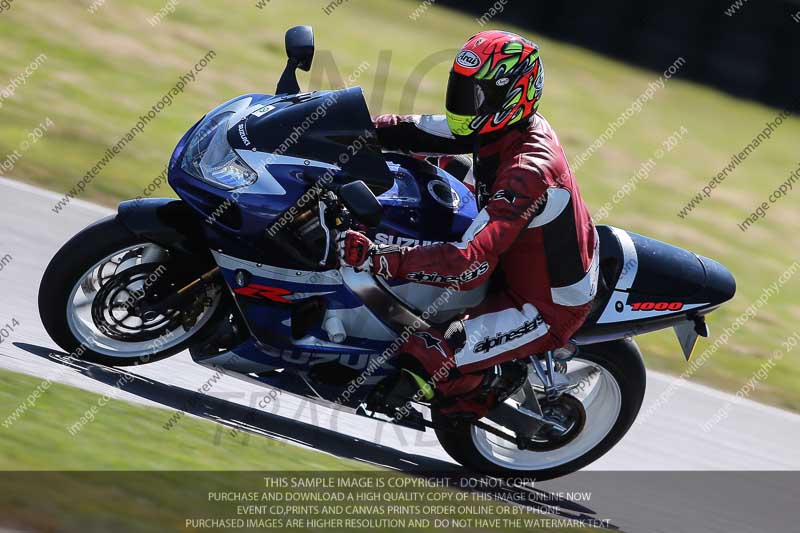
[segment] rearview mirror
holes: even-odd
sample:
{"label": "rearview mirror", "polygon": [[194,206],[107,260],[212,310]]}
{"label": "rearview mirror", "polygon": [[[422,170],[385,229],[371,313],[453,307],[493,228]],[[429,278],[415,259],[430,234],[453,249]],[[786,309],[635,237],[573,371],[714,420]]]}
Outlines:
{"label": "rearview mirror", "polygon": [[285,47],[288,58],[288,62],[286,67],[282,74],[276,90],[276,94],[296,94],[300,92],[300,88],[297,81],[296,72],[298,68],[304,71],[309,71],[311,67],[315,51],[313,30],[311,26],[297,26],[288,30],[285,36]]}
{"label": "rearview mirror", "polygon": [[285,44],[287,56],[291,62],[295,62],[297,67],[304,71],[309,71],[311,67],[315,50],[313,30],[311,26],[297,26],[288,30],[285,37]]}
{"label": "rearview mirror", "polygon": [[373,193],[364,182],[360,180],[341,186],[338,191],[338,195],[344,205],[348,209],[355,219],[369,227],[375,227],[380,223],[382,216],[382,207]]}

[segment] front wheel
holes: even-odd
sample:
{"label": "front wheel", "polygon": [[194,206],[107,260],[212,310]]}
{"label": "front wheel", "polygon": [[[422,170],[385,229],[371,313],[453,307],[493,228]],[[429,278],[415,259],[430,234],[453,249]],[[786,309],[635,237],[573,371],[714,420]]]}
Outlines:
{"label": "front wheel", "polygon": [[48,334],[61,348],[80,359],[113,366],[137,365],[162,359],[185,349],[193,342],[198,341],[215,322],[221,308],[222,288],[217,281],[210,283],[175,305],[158,306],[159,301],[164,301],[178,289],[192,280],[198,270],[207,267],[209,259],[185,256],[174,256],[172,252],[135,235],[112,215],[88,227],[75,236],[62,247],[50,262],[41,281],[38,299],[40,316]]}
{"label": "front wheel", "polygon": [[467,422],[460,422],[453,426],[436,430],[437,436],[444,449],[459,463],[476,471],[504,477],[520,477],[543,480],[564,476],[586,466],[606,453],[625,435],[635,420],[644,398],[646,374],[640,351],[633,340],[627,339],[582,347],[578,356],[567,364],[565,376],[577,385],[567,398],[570,407],[581,410],[581,422],[576,433],[560,442],[542,443],[538,450],[520,449],[513,443],[493,433]]}

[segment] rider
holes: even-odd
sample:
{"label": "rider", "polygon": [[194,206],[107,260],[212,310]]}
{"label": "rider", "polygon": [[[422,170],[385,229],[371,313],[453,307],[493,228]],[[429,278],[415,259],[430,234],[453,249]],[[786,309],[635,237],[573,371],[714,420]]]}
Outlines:
{"label": "rider", "polygon": [[405,280],[465,291],[487,282],[496,269],[487,298],[460,320],[414,333],[399,351],[402,371],[392,385],[394,392],[409,398],[416,393],[436,402],[442,413],[473,418],[485,416],[498,399],[486,385],[499,374],[502,363],[563,347],[586,318],[597,289],[599,268],[598,238],[559,141],[550,124],[537,111],[542,91],[544,74],[538,46],[517,34],[490,30],[473,36],[456,56],[447,86],[446,115],[383,115],[374,120],[383,148],[430,154],[473,154],[474,165],[463,181],[475,191],[481,210],[459,242],[403,247],[376,244],[361,233],[350,230],[339,235],[339,255],[344,263],[387,279]]}

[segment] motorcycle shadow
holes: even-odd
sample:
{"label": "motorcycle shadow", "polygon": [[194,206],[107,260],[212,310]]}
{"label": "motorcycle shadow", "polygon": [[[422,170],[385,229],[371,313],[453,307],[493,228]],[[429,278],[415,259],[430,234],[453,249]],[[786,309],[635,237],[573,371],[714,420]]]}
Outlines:
{"label": "motorcycle shadow", "polygon": [[[588,526],[598,526],[597,512],[581,503],[575,502],[554,493],[534,488],[530,485],[504,484],[500,489],[495,478],[464,473],[463,468],[453,463],[403,451],[342,433],[173,385],[164,383],[115,367],[106,366],[70,358],[68,354],[45,347],[26,343],[14,342],[14,346],[26,352],[51,362],[70,368],[75,372],[96,381],[171,409],[217,422],[220,428],[214,438],[214,444],[219,445],[225,432],[244,441],[234,443],[241,446],[251,434],[294,442],[343,458],[370,463],[404,473],[432,479],[448,478],[453,486],[462,487],[465,491],[484,493],[518,505],[529,507],[531,511],[570,520],[578,521]],[[620,528],[605,522],[602,527],[615,530]],[[165,419],[165,426],[174,419]]]}

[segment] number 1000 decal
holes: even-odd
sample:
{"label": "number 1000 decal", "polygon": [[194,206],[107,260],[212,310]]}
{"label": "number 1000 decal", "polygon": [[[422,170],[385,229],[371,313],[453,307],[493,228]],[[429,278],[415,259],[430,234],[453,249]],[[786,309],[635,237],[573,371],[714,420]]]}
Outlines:
{"label": "number 1000 decal", "polygon": [[632,311],[673,311],[677,311],[682,309],[684,304],[681,302],[638,302],[630,304],[630,306]]}

